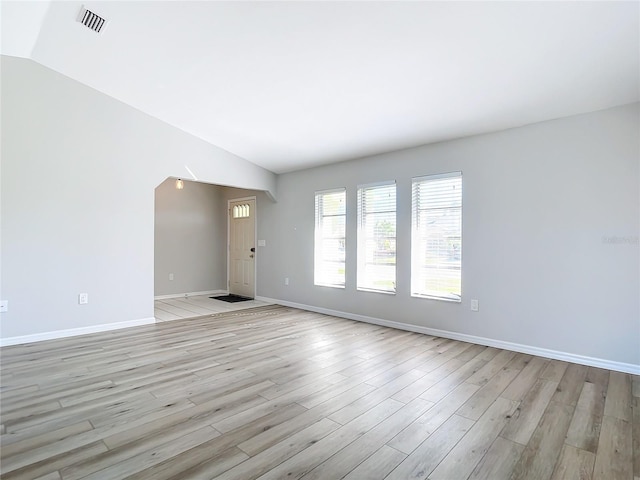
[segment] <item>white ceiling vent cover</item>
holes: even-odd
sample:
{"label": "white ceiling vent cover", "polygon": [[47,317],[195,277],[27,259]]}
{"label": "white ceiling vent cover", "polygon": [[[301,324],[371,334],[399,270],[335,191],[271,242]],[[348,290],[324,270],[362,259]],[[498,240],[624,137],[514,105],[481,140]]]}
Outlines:
{"label": "white ceiling vent cover", "polygon": [[83,24],[90,29],[98,33],[103,32],[106,27],[107,23],[108,23],[106,19],[89,10],[83,5],[81,8],[77,18],[77,21]]}

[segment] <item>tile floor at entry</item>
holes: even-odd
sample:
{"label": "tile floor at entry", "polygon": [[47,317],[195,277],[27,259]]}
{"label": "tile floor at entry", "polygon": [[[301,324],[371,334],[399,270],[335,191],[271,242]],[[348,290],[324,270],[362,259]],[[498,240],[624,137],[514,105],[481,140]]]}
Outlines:
{"label": "tile floor at entry", "polygon": [[254,300],[234,303],[230,303],[219,300],[208,298],[210,297],[224,294],[210,294],[206,295],[202,295],[167,299],[155,300],[154,305],[154,315],[157,321],[165,321],[196,317],[205,315],[221,313],[268,305],[270,303]]}

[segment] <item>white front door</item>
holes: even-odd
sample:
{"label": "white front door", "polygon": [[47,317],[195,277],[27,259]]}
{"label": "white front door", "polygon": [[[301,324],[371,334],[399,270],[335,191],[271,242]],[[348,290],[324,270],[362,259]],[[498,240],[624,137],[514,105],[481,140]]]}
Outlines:
{"label": "white front door", "polygon": [[229,293],[246,297],[255,298],[255,199],[229,201]]}

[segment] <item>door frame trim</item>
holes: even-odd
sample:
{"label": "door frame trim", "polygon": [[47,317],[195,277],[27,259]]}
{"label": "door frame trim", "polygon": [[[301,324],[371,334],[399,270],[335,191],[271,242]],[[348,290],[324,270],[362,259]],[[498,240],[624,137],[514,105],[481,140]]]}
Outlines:
{"label": "door frame trim", "polygon": [[[250,196],[228,199],[227,204],[227,285],[226,290],[228,295],[230,292],[230,234],[231,210],[231,203],[242,201],[253,200],[255,205],[254,214],[254,243],[256,250],[256,255],[257,253],[257,228],[258,206],[257,197],[255,196]],[[253,287],[254,293],[254,299],[257,295],[257,255],[254,258],[254,283]]]}

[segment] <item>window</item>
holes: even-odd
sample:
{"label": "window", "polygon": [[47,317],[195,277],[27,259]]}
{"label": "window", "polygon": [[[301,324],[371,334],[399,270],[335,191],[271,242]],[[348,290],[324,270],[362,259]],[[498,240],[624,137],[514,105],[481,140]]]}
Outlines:
{"label": "window", "polygon": [[462,211],[462,172],[455,172],[446,174],[421,177],[412,179],[412,250],[411,295],[456,301],[461,301],[461,247]]}
{"label": "window", "polygon": [[317,192],[315,196],[315,241],[314,264],[314,281],[315,285],[345,288],[345,238],[346,216],[346,192],[344,188],[330,191]]}
{"label": "window", "polygon": [[250,205],[248,204],[245,204],[241,205],[237,205],[233,207],[233,218],[246,218],[250,217]]}
{"label": "window", "polygon": [[358,290],[367,290],[385,292],[396,292],[396,186],[394,182],[390,183],[362,186],[358,188],[358,257],[357,286]]}

